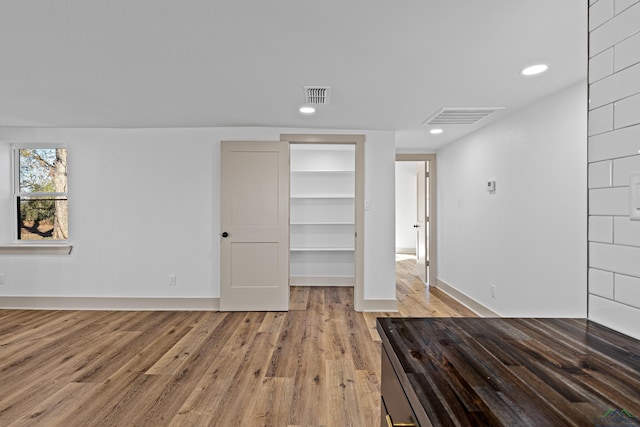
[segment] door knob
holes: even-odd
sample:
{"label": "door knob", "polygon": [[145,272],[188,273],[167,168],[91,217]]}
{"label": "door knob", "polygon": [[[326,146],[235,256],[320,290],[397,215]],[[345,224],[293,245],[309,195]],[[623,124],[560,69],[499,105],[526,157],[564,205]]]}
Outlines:
{"label": "door knob", "polygon": [[229,234],[228,232],[224,232],[220,235],[224,238],[226,238],[230,235]]}
{"label": "door knob", "polygon": [[413,225],[414,228],[418,228],[421,226],[419,225]]}

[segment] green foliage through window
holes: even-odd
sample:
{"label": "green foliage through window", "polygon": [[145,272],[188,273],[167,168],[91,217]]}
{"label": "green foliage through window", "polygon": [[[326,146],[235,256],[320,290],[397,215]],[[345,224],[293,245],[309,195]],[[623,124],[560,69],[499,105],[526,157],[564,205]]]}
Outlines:
{"label": "green foliage through window", "polygon": [[67,174],[67,153],[65,148],[18,148],[16,159],[17,177],[16,188],[16,205],[18,217],[17,236],[18,240],[66,240],[68,236]]}

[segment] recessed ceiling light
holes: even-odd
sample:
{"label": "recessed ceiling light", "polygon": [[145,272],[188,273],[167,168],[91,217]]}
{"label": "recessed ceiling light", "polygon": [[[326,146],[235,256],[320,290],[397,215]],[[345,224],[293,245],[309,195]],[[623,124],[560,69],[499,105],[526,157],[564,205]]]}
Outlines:
{"label": "recessed ceiling light", "polygon": [[303,106],[298,110],[303,114],[312,114],[316,111],[314,107],[308,106]]}
{"label": "recessed ceiling light", "polygon": [[539,74],[545,72],[548,68],[549,67],[545,64],[537,64],[524,68],[521,72],[521,74],[525,76],[531,76]]}
{"label": "recessed ceiling light", "polygon": [[430,132],[432,134],[439,134],[443,133],[443,129],[437,128],[433,128],[435,129],[431,129]]}

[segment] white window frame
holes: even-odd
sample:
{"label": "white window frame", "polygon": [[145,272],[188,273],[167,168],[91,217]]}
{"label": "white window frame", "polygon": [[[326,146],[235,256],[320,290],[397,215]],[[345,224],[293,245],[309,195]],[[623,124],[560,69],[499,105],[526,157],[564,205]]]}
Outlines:
{"label": "white window frame", "polygon": [[[48,192],[40,193],[32,192],[28,193],[20,192],[20,164],[19,151],[22,149],[58,149],[60,148],[67,149],[66,143],[53,143],[49,142],[45,143],[32,142],[30,143],[17,143],[11,145],[12,153],[11,168],[12,166],[12,198],[13,222],[12,226],[13,230],[13,240],[15,244],[34,246],[49,245],[63,245],[67,244],[69,240],[23,240],[18,238],[18,197],[52,197],[61,196],[66,198],[68,205],[68,192]],[[67,172],[67,188],[68,186],[68,170]]]}

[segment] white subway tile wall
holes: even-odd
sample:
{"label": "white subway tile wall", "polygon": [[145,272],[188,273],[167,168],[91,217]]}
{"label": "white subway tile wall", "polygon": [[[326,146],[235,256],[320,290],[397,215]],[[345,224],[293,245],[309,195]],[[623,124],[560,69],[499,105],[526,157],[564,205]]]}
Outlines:
{"label": "white subway tile wall", "polygon": [[615,14],[618,14],[640,0],[615,0],[615,9],[614,7]]}
{"label": "white subway tile wall", "polygon": [[589,6],[589,139],[588,143],[589,179],[589,318],[627,334],[640,338],[640,221],[629,220],[630,202],[629,180],[631,173],[640,172],[640,0],[589,0]]}
{"label": "white subway tile wall", "polygon": [[636,172],[640,172],[640,156],[632,156],[616,159],[613,162],[613,186],[630,186],[630,177],[632,173]]}
{"label": "white subway tile wall", "polygon": [[638,262],[640,255],[640,247],[625,246],[621,245],[591,242],[589,245],[590,254],[589,255],[591,267],[616,273],[628,275],[640,278],[640,262]]}
{"label": "white subway tile wall", "polygon": [[590,59],[589,72],[589,84],[597,81],[612,74],[614,70],[614,49],[615,48],[611,47]]}
{"label": "white subway tile wall", "polygon": [[[637,33],[638,29],[638,22],[640,22],[640,9],[636,3],[634,5],[626,9],[612,18],[600,25],[590,33],[590,41],[589,52],[590,58],[610,47],[618,44],[629,37]],[[590,7],[590,12],[601,1],[607,0],[599,0]]]}
{"label": "white subway tile wall", "polygon": [[[640,63],[624,69],[598,81],[591,84],[590,91],[590,107],[595,108],[623,99],[629,96],[640,92]],[[640,16],[637,18],[640,20]]]}
{"label": "white subway tile wall", "polygon": [[[636,124],[640,121],[640,94],[638,94],[619,101],[615,103],[615,128],[619,128],[628,126],[632,126]],[[640,51],[640,46],[637,47]]]}
{"label": "white subway tile wall", "polygon": [[[620,245],[635,246],[640,247],[640,221],[633,221],[626,217],[614,217],[614,221],[613,230],[614,230],[613,243]],[[597,217],[601,219],[606,217]]]}
{"label": "white subway tile wall", "polygon": [[600,270],[591,268],[589,271],[589,293],[613,300],[614,298],[614,274],[610,272]]}
{"label": "white subway tile wall", "polygon": [[630,211],[629,200],[629,189],[622,187],[616,187],[612,188],[602,188],[589,190],[589,205],[590,215],[606,215],[617,216],[628,215]]}
{"label": "white subway tile wall", "polygon": [[589,142],[588,151],[589,161],[598,161],[636,155],[640,154],[640,126],[636,125],[596,135],[589,138]]}
{"label": "white subway tile wall", "polygon": [[639,62],[640,60],[640,33],[636,33],[635,35],[623,41],[619,44],[615,46],[615,62],[611,64],[612,68],[616,71],[619,71]]}
{"label": "white subway tile wall", "polygon": [[588,184],[590,189],[595,188],[606,188],[612,186],[612,173],[613,161],[608,160],[606,161],[596,162],[589,164],[588,173]]}
{"label": "white subway tile wall", "polygon": [[594,135],[613,130],[614,122],[614,104],[609,104],[599,108],[594,109],[589,112],[589,126],[588,135]]}
{"label": "white subway tile wall", "polygon": [[595,295],[591,294],[588,299],[590,318],[592,320],[629,335],[637,337],[638,312],[638,308],[622,303]]}
{"label": "white subway tile wall", "polygon": [[607,21],[611,19],[614,15],[614,0],[600,0],[591,7],[590,9],[589,30],[591,31],[595,29]]}
{"label": "white subway tile wall", "polygon": [[615,283],[614,298],[615,300],[632,306],[640,309],[640,279],[634,277],[616,274],[614,279]]}
{"label": "white subway tile wall", "polygon": [[613,217],[609,216],[589,216],[589,241],[593,242],[608,243],[614,243],[613,226]]}

